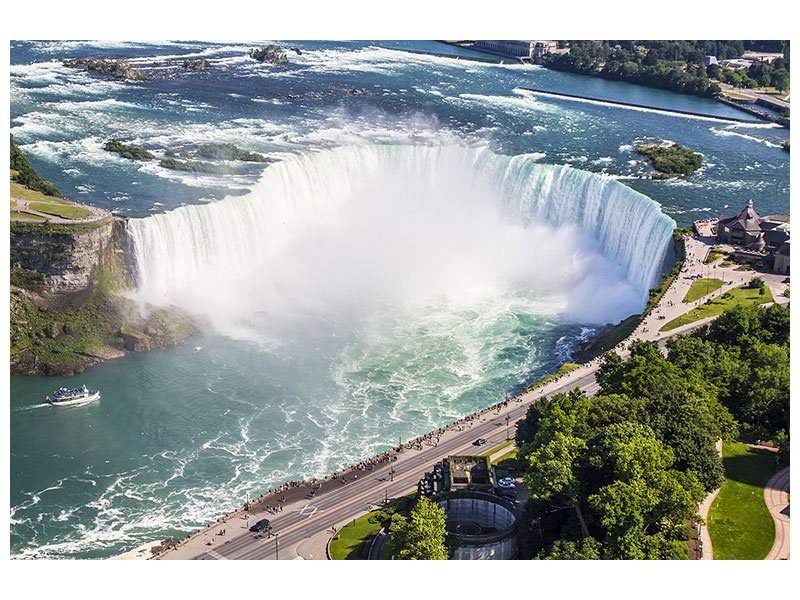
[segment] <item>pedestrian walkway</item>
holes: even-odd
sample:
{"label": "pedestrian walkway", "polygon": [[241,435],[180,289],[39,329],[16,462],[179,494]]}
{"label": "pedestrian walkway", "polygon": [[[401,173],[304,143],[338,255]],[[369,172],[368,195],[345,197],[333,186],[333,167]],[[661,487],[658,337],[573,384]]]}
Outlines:
{"label": "pedestrian walkway", "polygon": [[[698,513],[706,523],[706,525],[700,525],[700,558],[704,560],[713,560],[713,548],[707,525],[708,519],[708,515],[710,508],[721,489],[721,487],[709,493],[699,506]],[[721,458],[722,455],[722,441],[721,439],[716,442],[716,448]]]}
{"label": "pedestrian walkway", "polygon": [[774,475],[766,484],[764,490],[764,501],[775,522],[775,541],[765,560],[788,560],[790,556],[790,516],[789,501],[790,467],[786,467]]}

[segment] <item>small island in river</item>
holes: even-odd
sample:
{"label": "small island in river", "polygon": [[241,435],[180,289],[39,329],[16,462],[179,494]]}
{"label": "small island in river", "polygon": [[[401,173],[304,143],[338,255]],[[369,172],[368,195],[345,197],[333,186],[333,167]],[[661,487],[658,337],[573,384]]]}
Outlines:
{"label": "small island in river", "polygon": [[649,158],[657,172],[651,175],[651,178],[659,179],[675,177],[691,174],[702,166],[702,155],[694,152],[676,143],[660,143],[649,145],[640,145],[636,147],[636,152]]}

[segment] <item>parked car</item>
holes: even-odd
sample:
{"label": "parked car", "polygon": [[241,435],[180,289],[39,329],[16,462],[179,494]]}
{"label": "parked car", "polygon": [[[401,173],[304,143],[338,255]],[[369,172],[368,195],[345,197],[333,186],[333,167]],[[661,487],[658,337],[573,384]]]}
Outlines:
{"label": "parked car", "polygon": [[266,531],[268,527],[270,522],[268,519],[261,519],[256,523],[248,529],[252,532],[261,532]]}
{"label": "parked car", "polygon": [[486,442],[487,441],[483,438],[479,438],[472,444],[479,446],[484,445]]}
{"label": "parked car", "polygon": [[515,488],[515,483],[513,479],[509,477],[505,477],[507,478],[503,478],[498,481],[498,486],[504,488],[511,489]]}

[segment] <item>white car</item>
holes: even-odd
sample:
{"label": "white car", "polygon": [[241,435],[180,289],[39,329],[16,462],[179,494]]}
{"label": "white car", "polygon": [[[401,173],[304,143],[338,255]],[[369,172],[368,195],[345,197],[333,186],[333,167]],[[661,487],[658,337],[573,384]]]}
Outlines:
{"label": "white car", "polygon": [[509,477],[505,477],[507,478],[503,478],[498,481],[498,486],[504,488],[511,489],[515,488],[515,483],[513,479]]}

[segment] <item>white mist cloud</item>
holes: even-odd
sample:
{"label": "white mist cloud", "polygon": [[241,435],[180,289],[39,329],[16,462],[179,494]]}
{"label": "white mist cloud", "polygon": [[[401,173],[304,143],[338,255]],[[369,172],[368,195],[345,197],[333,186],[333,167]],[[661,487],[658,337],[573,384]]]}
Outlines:
{"label": "white mist cloud", "polygon": [[360,148],[344,162],[338,151],[328,152],[272,173],[249,196],[199,207],[187,207],[137,223],[145,280],[159,282],[139,290],[147,300],[178,304],[193,312],[207,314],[216,328],[231,335],[259,338],[267,330],[291,334],[294,323],[307,319],[362,318],[399,306],[409,309],[440,303],[444,311],[467,309],[518,292],[553,300],[575,321],[589,323],[616,321],[642,308],[642,293],[626,280],[624,269],[605,258],[592,234],[574,226],[556,227],[534,220],[525,227],[509,220],[493,180],[461,154],[425,147],[393,157]]}

